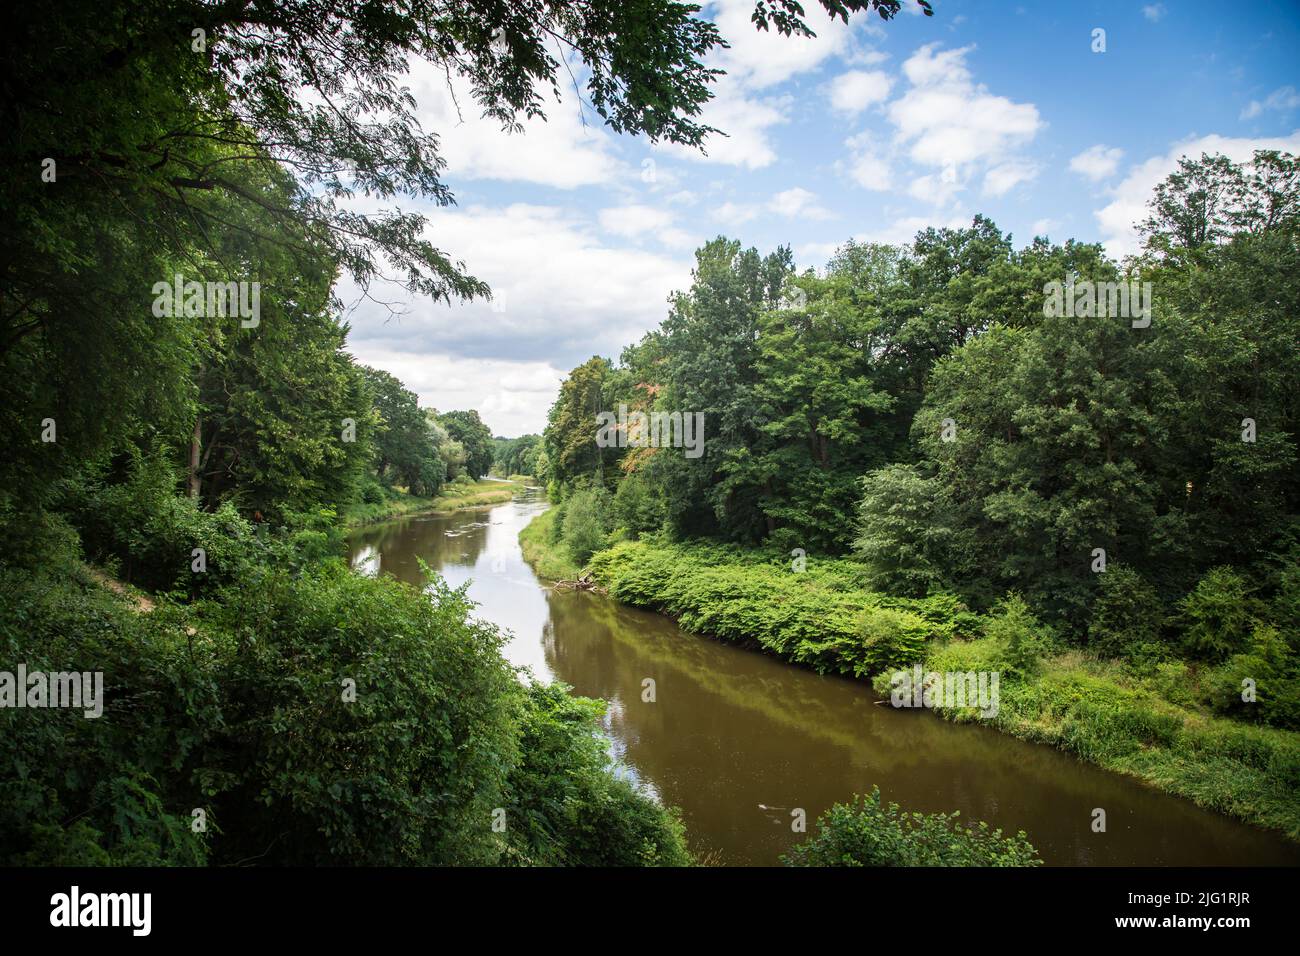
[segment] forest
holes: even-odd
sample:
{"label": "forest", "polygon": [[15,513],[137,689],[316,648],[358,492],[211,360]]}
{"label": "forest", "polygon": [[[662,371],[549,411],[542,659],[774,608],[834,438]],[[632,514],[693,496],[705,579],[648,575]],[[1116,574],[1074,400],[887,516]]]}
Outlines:
{"label": "forest", "polygon": [[[1213,155],[1185,159],[1149,198],[1142,254],[1116,263],[1098,245],[1037,239],[1021,248],[981,215],[967,228],[925,229],[908,246],[845,243],[824,270],[797,270],[787,246],[766,254],[721,236],[697,250],[692,286],[676,295],[662,324],[614,361],[597,355],[570,372],[550,413],[538,470],[557,506],[524,535],[550,574],[592,574],[621,602],[668,612],[690,631],[748,644],[821,671],[871,679],[887,694],[891,673],[921,663],[934,672],[998,671],[1014,679],[1012,703],[993,723],[1018,736],[1050,743],[1215,808],[1300,837],[1300,656],[1300,471],[1297,467],[1300,164],[1292,155],[1260,150],[1248,164]],[[620,442],[592,441],[594,410],[702,413],[702,458],[655,440],[626,411]],[[1107,314],[1095,292],[1109,284],[1153,290],[1142,314]]]}

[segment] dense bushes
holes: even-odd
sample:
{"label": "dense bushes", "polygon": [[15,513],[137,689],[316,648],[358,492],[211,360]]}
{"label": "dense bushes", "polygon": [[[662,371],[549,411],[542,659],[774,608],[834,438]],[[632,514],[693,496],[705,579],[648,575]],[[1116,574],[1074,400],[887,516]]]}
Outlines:
{"label": "dense bushes", "polygon": [[585,565],[593,553],[605,545],[609,530],[610,494],[601,487],[579,489],[562,504],[562,540],[572,559],[579,565]]}
{"label": "dense bushes", "polygon": [[777,552],[747,552],[734,547],[696,543],[676,545],[654,536],[635,542],[622,542],[594,555],[589,567],[614,597],[625,603],[660,610],[672,615],[688,630],[739,643],[756,642],[764,649],[823,672],[868,676],[890,665],[910,663],[923,655],[927,640],[974,633],[979,620],[951,595],[938,594],[923,600],[888,598],[861,588],[859,570],[849,561],[819,561],[798,572]]}
{"label": "dense bushes", "polygon": [[1116,564],[1111,566],[1101,577],[1100,590],[1093,606],[1088,635],[1088,646],[1102,656],[1117,658],[1142,653],[1160,644],[1164,613],[1158,593],[1137,571],[1128,566]]}
{"label": "dense bushes", "polygon": [[[434,579],[424,593],[390,578],[353,575],[340,563],[287,552],[319,544],[309,531],[279,541],[270,563],[256,541],[246,542],[235,580],[188,604],[159,595],[155,609],[145,614],[79,575],[71,554],[40,571],[1,569],[0,646],[5,661],[24,661],[30,669],[104,671],[106,704],[98,720],[67,710],[0,709],[0,864],[460,864],[585,862],[686,863],[679,824],[661,807],[611,776],[589,703],[573,701],[558,689],[524,689],[498,652],[502,638],[494,627],[471,620],[469,599]],[[506,833],[492,830],[496,810],[506,810]],[[193,810],[204,810],[206,829],[193,831]]]}
{"label": "dense bushes", "polygon": [[[1003,670],[998,713],[988,721],[997,729],[1028,740],[1052,745],[1113,771],[1133,774],[1164,790],[1189,798],[1201,805],[1300,838],[1300,740],[1294,732],[1213,717],[1210,698],[1223,671],[1190,667],[1181,661],[1152,666],[1149,673],[1137,673],[1129,666],[1069,651],[1044,658],[1031,678],[1007,672],[1006,643],[991,635],[972,641],[949,642],[932,647],[923,665],[927,672]],[[941,716],[958,721],[978,719],[968,709],[939,709]],[[1223,692],[1241,708],[1240,685],[1232,685]],[[1261,702],[1268,684],[1261,682]],[[1261,710],[1249,711],[1258,720]]]}
{"label": "dense bushes", "polygon": [[605,739],[598,733],[598,721],[604,709],[603,702],[571,696],[558,685],[543,686],[535,683],[528,690],[520,745],[521,759],[508,780],[508,860],[515,863],[596,866],[689,865],[681,822],[635,789],[628,780],[613,775]]}
{"label": "dense bushes", "polygon": [[177,496],[178,477],[165,455],[157,451],[147,453],[132,449],[119,481],[111,481],[104,468],[91,468],[65,483],[66,508],[79,529],[86,556],[94,562],[113,561],[123,579],[151,590],[180,590],[189,594],[207,593],[239,579],[247,570],[253,549],[254,525],[240,515],[229,501],[213,512],[202,511],[194,499]]}
{"label": "dense bushes", "polygon": [[896,803],[883,804],[877,787],[869,795],[856,797],[850,804],[836,804],[817,820],[818,834],[796,847],[784,859],[789,866],[947,866],[1014,867],[1042,865],[1040,858],[1023,831],[1010,837],[980,821],[977,826],[963,826],[958,814],[925,814],[903,811]]}

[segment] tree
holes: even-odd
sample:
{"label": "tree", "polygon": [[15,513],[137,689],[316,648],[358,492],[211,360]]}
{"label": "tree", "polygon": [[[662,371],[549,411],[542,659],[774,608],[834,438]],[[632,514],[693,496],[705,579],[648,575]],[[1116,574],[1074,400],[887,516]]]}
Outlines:
{"label": "tree", "polygon": [[594,355],[590,360],[575,368],[560,386],[559,394],[548,413],[548,421],[543,437],[550,477],[561,490],[580,478],[603,480],[606,461],[615,461],[619,453],[619,449],[602,447],[597,444],[597,417],[600,413],[613,411],[604,393],[604,383],[612,368],[609,360]]}
{"label": "tree", "polygon": [[375,466],[379,479],[391,481],[394,476],[406,484],[412,494],[427,496],[436,495],[446,476],[446,465],[439,454],[435,438],[424,412],[418,405],[418,397],[393,376],[385,371],[362,366],[380,420],[375,441],[376,455]]}
{"label": "tree", "polygon": [[464,450],[465,458],[465,469],[471,478],[477,479],[488,473],[492,467],[493,453],[491,432],[481,420],[476,410],[443,412],[438,418],[453,441],[460,443]]}

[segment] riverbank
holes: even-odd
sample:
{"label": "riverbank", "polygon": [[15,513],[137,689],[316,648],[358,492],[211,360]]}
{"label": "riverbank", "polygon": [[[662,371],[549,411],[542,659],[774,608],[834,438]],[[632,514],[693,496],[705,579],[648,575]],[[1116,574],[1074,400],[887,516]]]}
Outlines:
{"label": "riverbank", "polygon": [[552,540],[554,521],[557,512],[553,507],[535,517],[520,533],[518,539],[524,559],[541,578],[551,581],[576,580],[581,570],[569,557],[564,548]]}
{"label": "riverbank", "polygon": [[343,518],[344,528],[354,528],[418,514],[444,513],[504,503],[511,500],[525,486],[526,476],[511,476],[510,479],[483,478],[471,483],[448,483],[437,497],[418,497],[396,489],[390,492],[384,501],[360,504],[349,510]]}
{"label": "riverbank", "polygon": [[[1004,643],[983,634],[990,618],[970,612],[953,596],[935,595],[923,600],[898,599],[865,590],[856,563],[843,560],[810,561],[800,572],[781,554],[700,543],[687,545],[648,540],[619,543],[594,555],[589,565],[599,582],[621,603],[665,613],[691,632],[759,649],[793,663],[861,679],[876,677],[876,690],[889,690],[880,678],[900,656],[930,671],[1001,671],[999,712],[985,723],[1008,735],[1052,746],[1105,769],[1130,776],[1203,807],[1300,840],[1300,734],[1219,717],[1198,702],[1195,671],[1183,667],[1138,674],[1118,662],[1095,659],[1078,650],[1048,651],[1030,666],[1015,666]],[[577,574],[538,518],[519,535],[525,558],[545,577],[565,578]],[[960,722],[975,719],[968,711],[938,710],[940,716]]]}

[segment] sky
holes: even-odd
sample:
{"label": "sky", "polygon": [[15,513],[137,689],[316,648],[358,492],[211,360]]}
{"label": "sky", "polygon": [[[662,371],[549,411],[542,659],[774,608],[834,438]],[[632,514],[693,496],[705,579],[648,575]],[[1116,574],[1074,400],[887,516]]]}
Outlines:
{"label": "sky", "polygon": [[1136,251],[1134,229],[1154,186],[1185,156],[1217,151],[1240,161],[1260,147],[1300,153],[1300,2],[1198,2],[934,0],[935,17],[905,11],[888,24],[862,15],[847,26],[827,21],[814,0],[805,3],[816,39],[759,33],[749,21],[754,0],[723,0],[703,7],[731,45],[709,61],[726,71],[701,119],[729,135],[711,137],[702,152],[611,133],[572,93],[514,135],[475,115],[471,98],[427,64],[414,63],[407,79],[424,129],[437,133],[456,205],[442,208],[409,199],[396,205],[427,214],[429,240],[493,288],[493,301],[448,305],[373,286],[371,296],[396,305],[397,315],[341,282],[351,350],[361,362],[388,370],[437,409],[476,408],[497,436],[539,432],[567,370],[597,354],[613,358],[665,318],[669,294],[689,287],[694,248],[722,234],[767,253],[782,243],[793,247],[797,268],[820,268],[846,239],[906,244],[920,228],[966,226],[977,212],[989,216],[1021,248],[1037,235],[1102,243],[1115,258]]}

